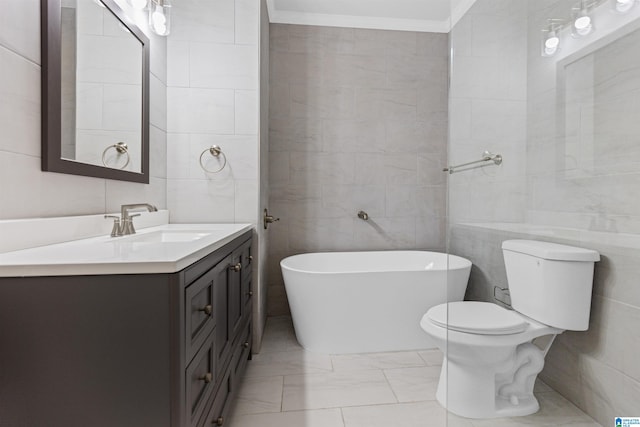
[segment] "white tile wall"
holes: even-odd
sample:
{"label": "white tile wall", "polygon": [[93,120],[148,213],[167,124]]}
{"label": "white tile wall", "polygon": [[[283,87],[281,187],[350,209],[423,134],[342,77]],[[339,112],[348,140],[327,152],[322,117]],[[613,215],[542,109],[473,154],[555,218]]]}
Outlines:
{"label": "white tile wall", "polygon": [[9,50],[22,56],[26,59],[36,64],[40,64],[40,35],[39,31],[40,23],[40,0],[6,0],[2,5],[5,10],[0,16],[0,45]]}
{"label": "white tile wall", "polygon": [[[41,134],[40,115],[41,108],[40,85],[40,66],[0,44],[0,94],[3,100],[0,105],[0,150],[34,156],[40,156]],[[2,26],[2,32],[8,27]],[[16,5],[14,9],[19,9]]]}

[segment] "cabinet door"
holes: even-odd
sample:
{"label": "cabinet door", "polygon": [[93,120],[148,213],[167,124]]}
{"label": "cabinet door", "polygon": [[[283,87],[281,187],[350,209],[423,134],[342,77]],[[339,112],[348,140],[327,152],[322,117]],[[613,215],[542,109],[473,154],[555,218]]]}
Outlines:
{"label": "cabinet door", "polygon": [[185,295],[185,339],[186,357],[187,363],[191,360],[215,326],[214,303],[214,282],[218,279],[219,273],[218,269],[214,268],[206,273],[200,278],[186,288]]}

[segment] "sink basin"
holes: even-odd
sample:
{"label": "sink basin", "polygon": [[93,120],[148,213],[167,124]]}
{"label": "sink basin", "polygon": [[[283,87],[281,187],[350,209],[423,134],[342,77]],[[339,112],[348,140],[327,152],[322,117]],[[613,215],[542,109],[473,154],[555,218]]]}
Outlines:
{"label": "sink basin", "polygon": [[143,243],[179,243],[192,242],[211,235],[211,231],[197,230],[161,230],[153,232],[126,237],[122,239],[128,242]]}

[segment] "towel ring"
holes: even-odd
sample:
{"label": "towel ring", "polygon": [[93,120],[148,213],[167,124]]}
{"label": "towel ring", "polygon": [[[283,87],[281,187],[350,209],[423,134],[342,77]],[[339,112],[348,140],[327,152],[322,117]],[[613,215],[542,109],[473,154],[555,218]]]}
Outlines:
{"label": "towel ring", "polygon": [[[204,150],[201,154],[199,159],[200,165],[203,170],[208,173],[217,173],[221,171],[226,166],[227,160],[226,155],[222,151],[220,147],[216,145],[214,145],[209,148]],[[216,170],[210,170],[206,168],[203,162],[203,155],[208,152],[214,157],[218,158],[222,155],[223,161],[222,166]]]}
{"label": "towel ring", "polygon": [[126,154],[127,158],[126,159],[126,163],[118,169],[122,169],[126,168],[130,161],[130,155],[128,151],[128,147],[126,143],[122,142],[117,143],[109,146],[103,151],[102,156],[102,161],[105,167],[112,167],[107,165],[105,157],[108,150],[113,148],[120,154]]}

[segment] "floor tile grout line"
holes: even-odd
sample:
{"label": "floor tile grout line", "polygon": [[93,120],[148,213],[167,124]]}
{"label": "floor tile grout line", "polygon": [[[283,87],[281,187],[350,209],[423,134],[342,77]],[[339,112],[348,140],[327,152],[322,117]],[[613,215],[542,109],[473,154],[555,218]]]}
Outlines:
{"label": "floor tile grout line", "polygon": [[381,371],[387,383],[397,402],[397,403],[401,403],[398,397],[398,396],[393,388],[389,379],[386,374],[385,370],[381,369]]}
{"label": "floor tile grout line", "polygon": [[[315,408],[309,408],[285,410],[280,413],[290,413],[310,411],[314,411],[333,410],[338,409],[342,410],[345,409],[358,408],[379,407],[399,405],[405,405],[421,403],[428,403],[437,402],[434,400],[418,400],[420,401],[398,402],[372,403],[370,404],[361,404],[341,406],[331,406]],[[270,414],[279,413],[277,412],[273,412]]]}
{"label": "floor tile grout line", "polygon": [[283,413],[284,396],[285,388],[285,377],[283,374],[282,379],[282,387],[281,396],[280,409],[280,413]]}

